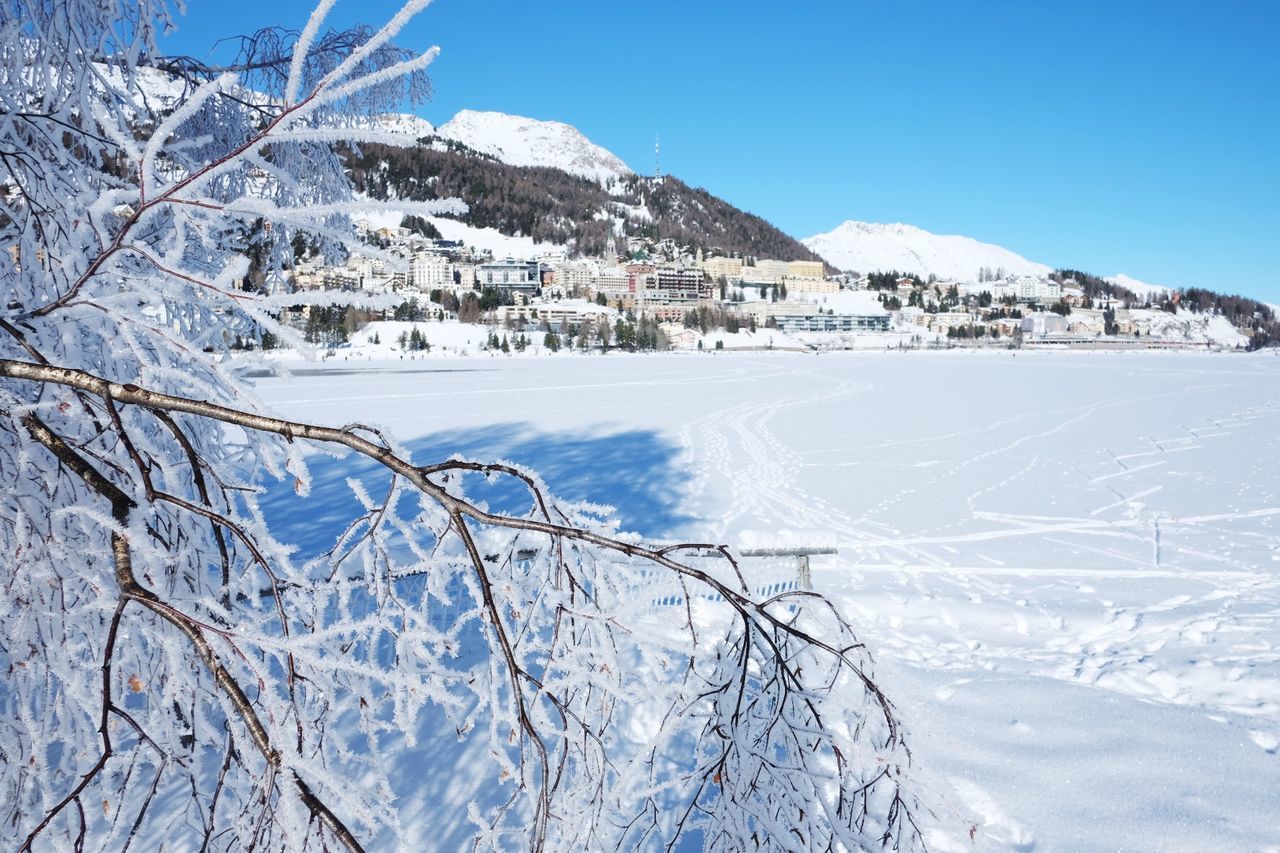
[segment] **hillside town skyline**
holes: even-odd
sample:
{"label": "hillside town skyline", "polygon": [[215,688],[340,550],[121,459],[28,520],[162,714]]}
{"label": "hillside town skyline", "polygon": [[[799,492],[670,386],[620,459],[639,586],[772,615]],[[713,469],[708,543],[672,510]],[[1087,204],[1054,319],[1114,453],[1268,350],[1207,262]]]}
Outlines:
{"label": "hillside town skyline", "polygon": [[[644,318],[659,327],[665,348],[693,349],[711,327],[737,332],[776,328],[798,347],[816,349],[872,349],[889,347],[1044,346],[1067,348],[1246,348],[1249,340],[1226,324],[1179,309],[1179,294],[1135,294],[1124,289],[1061,275],[1007,275],[1000,269],[981,268],[971,280],[945,280],[888,272],[835,272],[822,262],[733,256],[680,247],[671,239],[618,238],[616,254],[572,257],[559,247],[518,257],[425,234],[435,227],[409,216],[401,226],[379,225],[369,218],[355,221],[357,235],[377,253],[352,253],[343,264],[327,265],[318,258],[304,258],[265,286],[279,298],[310,291],[351,291],[395,297],[405,308],[362,316],[361,322],[407,317],[427,323],[457,321],[488,324],[512,332],[562,333],[570,347],[575,339],[608,349],[610,341],[595,329]],[[290,322],[304,329],[314,306],[300,305],[291,312]]]}

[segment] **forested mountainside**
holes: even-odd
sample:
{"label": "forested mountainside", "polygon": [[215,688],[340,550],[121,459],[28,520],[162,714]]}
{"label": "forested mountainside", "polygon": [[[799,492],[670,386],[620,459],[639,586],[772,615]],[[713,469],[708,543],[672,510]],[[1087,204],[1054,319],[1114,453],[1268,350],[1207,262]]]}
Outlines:
{"label": "forested mountainside", "polygon": [[1106,279],[1083,271],[1071,269],[1058,269],[1053,275],[1054,280],[1063,281],[1073,279],[1087,297],[1099,305],[1109,299],[1131,305],[1150,304],[1154,307],[1173,313],[1180,309],[1196,314],[1218,314],[1228,319],[1231,324],[1249,337],[1249,349],[1257,349],[1280,342],[1280,318],[1270,305],[1261,301],[1236,294],[1226,294],[1203,288],[1190,288],[1179,291],[1164,291],[1153,294],[1140,294]]}
{"label": "forested mountainside", "polygon": [[656,178],[624,174],[607,185],[554,168],[509,165],[450,140],[436,139],[409,149],[368,144],[347,155],[351,176],[358,189],[377,199],[429,200],[456,197],[468,204],[467,224],[530,237],[538,241],[563,244],[582,254],[599,255],[616,235],[674,241],[677,245],[749,256],[787,260],[821,260],[816,254],[760,217],[740,210],[701,188],[691,187],[672,175]]}

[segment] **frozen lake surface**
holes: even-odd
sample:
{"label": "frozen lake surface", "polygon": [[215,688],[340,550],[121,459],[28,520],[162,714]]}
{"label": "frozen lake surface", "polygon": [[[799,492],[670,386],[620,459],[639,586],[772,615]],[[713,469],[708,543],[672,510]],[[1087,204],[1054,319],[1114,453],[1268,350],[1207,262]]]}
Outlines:
{"label": "frozen lake surface", "polygon": [[452,455],[509,459],[534,467],[560,497],[614,504],[625,527],[658,539],[726,542],[734,546],[831,545],[839,554],[813,560],[814,587],[837,599],[877,658],[877,673],[902,712],[919,762],[946,779],[982,824],[979,845],[1027,850],[1280,850],[1280,357],[1175,353],[950,353],[796,355],[783,353],[440,358],[379,363],[331,360],[293,376],[254,380],[264,401],[289,417],[329,424],[358,421],[383,427],[425,464]]}

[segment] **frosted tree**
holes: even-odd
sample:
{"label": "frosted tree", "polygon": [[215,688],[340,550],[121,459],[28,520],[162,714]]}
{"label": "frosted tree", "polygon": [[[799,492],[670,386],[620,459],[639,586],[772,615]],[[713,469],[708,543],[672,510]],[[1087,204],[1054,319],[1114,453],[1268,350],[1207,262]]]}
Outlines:
{"label": "frosted tree", "polygon": [[[287,268],[299,233],[333,256],[358,249],[350,226],[351,194],[336,144],[405,143],[367,119],[423,92],[434,52],[406,53],[391,42],[425,1],[412,2],[379,30],[325,31],[326,1],[298,34],[269,30],[244,40],[239,61],[224,69],[155,57],[154,34],[171,20],[159,0],[9,0],[0,29],[0,244],[5,247],[0,338],[0,491],[0,814],[6,835],[24,849],[297,849],[428,848],[461,825],[477,847],[573,850],[701,846],[708,850],[920,848],[937,815],[921,803],[894,708],[872,680],[868,658],[835,608],[809,592],[756,600],[728,551],[706,545],[655,548],[619,531],[606,508],[558,502],[535,474],[501,462],[414,460],[388,436],[368,426],[303,424],[264,413],[224,359],[229,342],[269,333],[301,347],[297,333],[277,320],[283,301],[250,288],[259,273]],[[301,558],[269,529],[260,503],[265,489],[284,481],[307,513],[308,456],[318,450],[366,460],[379,474],[347,481],[361,507],[323,555]],[[497,512],[476,497],[493,481],[511,481],[527,496],[520,510]],[[465,801],[421,801],[422,789],[465,789]],[[397,206],[420,217],[457,207]],[[319,305],[351,300],[342,294],[317,294]]]}

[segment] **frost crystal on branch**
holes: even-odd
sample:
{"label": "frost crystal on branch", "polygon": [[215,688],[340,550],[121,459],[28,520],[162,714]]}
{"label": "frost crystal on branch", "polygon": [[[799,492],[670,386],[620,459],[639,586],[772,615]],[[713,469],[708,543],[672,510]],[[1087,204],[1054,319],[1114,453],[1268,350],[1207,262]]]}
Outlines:
{"label": "frost crystal on branch", "polygon": [[[0,241],[6,249],[0,333],[0,479],[0,545],[6,554],[0,614],[0,805],[22,849],[185,849],[422,847],[462,833],[483,848],[626,849],[701,843],[707,850],[909,848],[922,847],[926,811],[913,793],[908,756],[893,708],[871,678],[868,659],[838,612],[809,592],[755,601],[728,552],[703,545],[658,549],[618,534],[599,508],[558,502],[535,474],[506,463],[456,459],[424,466],[375,429],[295,423],[265,415],[220,359],[232,339],[275,330],[279,302],[258,294],[253,276],[288,265],[295,234],[308,234],[336,253],[355,246],[347,216],[352,195],[333,142],[378,138],[353,119],[422,93],[434,51],[409,55],[389,41],[426,2],[410,3],[380,31],[322,32],[325,2],[296,39],[274,30],[248,38],[235,68],[154,58],[153,31],[170,23],[165,6],[149,2],[42,4],[20,0],[5,11],[0,72]],[[302,560],[272,534],[259,501],[268,477],[292,484],[305,514],[311,450],[359,454],[378,474],[348,481],[360,508],[323,555]],[[516,483],[527,497],[523,510],[499,515],[468,495],[493,478]],[[157,79],[186,89],[180,106],[167,113],[152,102]]]}

